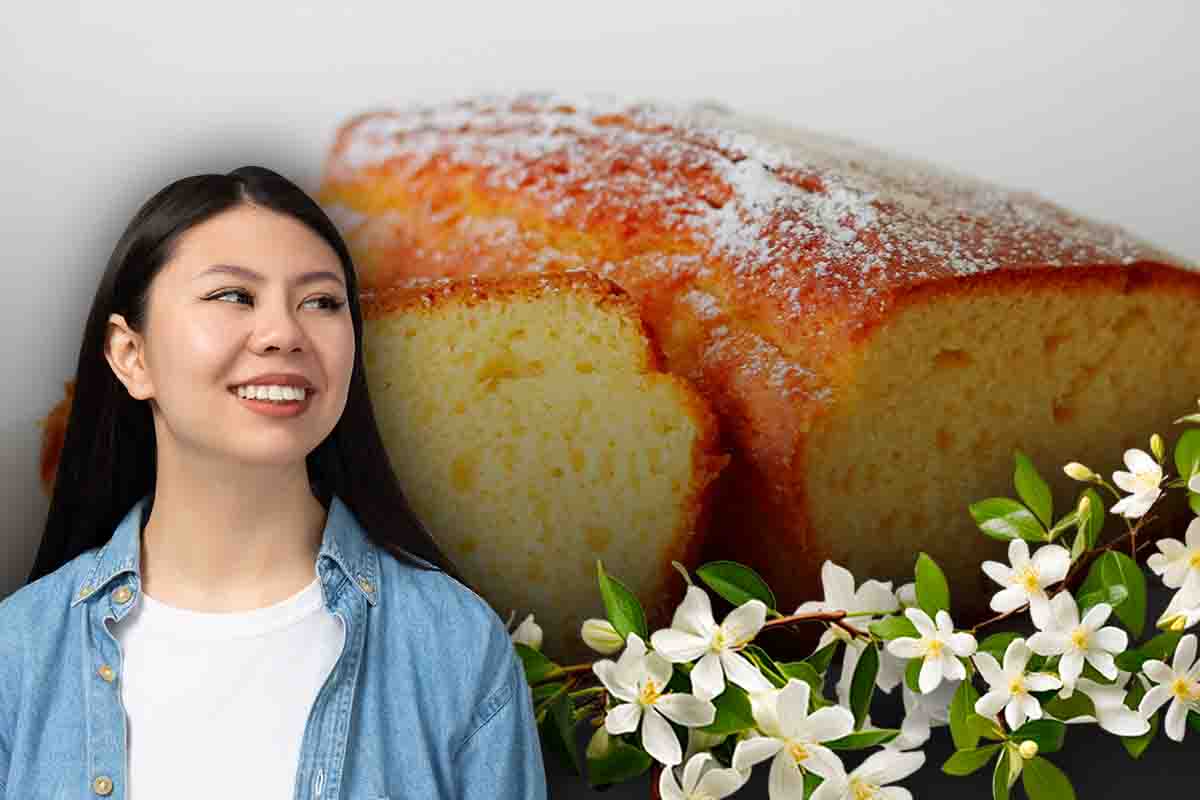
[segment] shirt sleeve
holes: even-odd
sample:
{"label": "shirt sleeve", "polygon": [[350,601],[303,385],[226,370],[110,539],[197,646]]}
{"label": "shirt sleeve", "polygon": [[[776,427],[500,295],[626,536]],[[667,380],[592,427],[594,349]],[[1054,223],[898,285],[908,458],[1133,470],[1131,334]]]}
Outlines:
{"label": "shirt sleeve", "polygon": [[547,793],[546,778],[540,740],[533,711],[532,696],[519,658],[505,631],[507,680],[485,700],[479,711],[480,723],[462,744],[454,757],[459,800],[545,800]]}

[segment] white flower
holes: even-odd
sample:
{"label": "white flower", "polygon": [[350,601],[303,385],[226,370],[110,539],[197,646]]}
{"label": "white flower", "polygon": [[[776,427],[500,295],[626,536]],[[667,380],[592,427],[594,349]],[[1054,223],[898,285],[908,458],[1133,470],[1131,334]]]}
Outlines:
{"label": "white flower", "polygon": [[1119,673],[1113,658],[1128,647],[1128,634],[1123,630],[1113,626],[1101,627],[1108,619],[1112,611],[1111,604],[1099,603],[1089,609],[1081,623],[1077,603],[1068,591],[1060,591],[1051,601],[1051,624],[1047,630],[1036,633],[1028,639],[1028,647],[1041,656],[1061,656],[1058,670],[1063,686],[1062,697],[1069,697],[1073,691],[1075,683],[1082,672],[1085,660],[1090,663],[1106,678],[1113,679]]}
{"label": "white flower", "polygon": [[716,625],[712,612],[710,599],[704,589],[689,584],[684,600],[675,611],[671,627],[654,632],[651,636],[652,647],[670,662],[689,662],[700,658],[689,674],[695,696],[703,700],[711,700],[725,690],[725,677],[748,691],[759,691],[774,687],[755,665],[737,652],[754,638],[765,622],[766,606],[762,601],[752,598],[730,612],[721,625]]}
{"label": "white flower", "polygon": [[952,619],[946,611],[940,610],[936,613],[937,622],[936,627],[926,612],[917,608],[905,609],[905,615],[916,627],[921,638],[899,637],[887,643],[887,649],[894,655],[902,659],[924,658],[917,683],[922,693],[928,693],[935,690],[944,678],[959,680],[965,678],[965,667],[956,656],[967,657],[975,652],[978,642],[968,633],[954,633]]}
{"label": "white flower", "polygon": [[673,669],[671,663],[655,652],[647,652],[643,640],[634,632],[627,635],[627,646],[616,663],[606,658],[594,663],[592,668],[610,694],[624,702],[608,710],[604,724],[607,732],[613,735],[635,731],[641,721],[643,749],[661,763],[672,767],[682,761],[679,742],[667,719],[687,727],[699,727],[711,724],[715,718],[716,710],[712,703],[689,694],[664,691]]}
{"label": "white flower", "polygon": [[909,582],[898,587],[895,594],[898,602],[901,609],[918,606],[918,601],[916,595],[916,586],[915,582]]}
{"label": "white flower", "polygon": [[1188,629],[1200,621],[1200,592],[1193,594],[1181,589],[1174,594],[1157,622],[1157,626],[1168,630],[1181,631]]}
{"label": "white flower", "polygon": [[1146,675],[1158,685],[1148,691],[1139,704],[1138,713],[1147,718],[1170,700],[1170,704],[1164,722],[1164,727],[1168,736],[1175,741],[1183,741],[1188,711],[1200,710],[1200,661],[1196,661],[1197,639],[1196,634],[1187,634],[1180,639],[1169,667],[1162,661],[1152,659],[1145,662],[1142,668]]}
{"label": "white flower", "polygon": [[1070,554],[1064,547],[1057,545],[1041,546],[1031,560],[1027,543],[1018,538],[1010,541],[1008,552],[1011,567],[995,561],[983,561],[982,568],[985,574],[1005,588],[993,596],[990,605],[993,610],[1002,613],[1011,612],[1028,602],[1034,624],[1039,628],[1045,628],[1049,619],[1049,601],[1044,588],[1064,579],[1070,566]]}
{"label": "white flower", "polygon": [[886,785],[910,776],[924,764],[925,756],[921,751],[907,752],[885,749],[872,754],[848,775],[825,780],[811,795],[811,800],[872,800],[877,797],[883,800],[911,800],[911,793],[905,788]]}
{"label": "white flower", "polygon": [[701,752],[691,757],[682,769],[682,787],[676,779],[675,768],[667,767],[662,770],[659,781],[659,793],[663,800],[718,800],[733,794],[744,785],[750,776],[750,772],[721,767],[719,762],[709,753]]}
{"label": "white flower", "polygon": [[734,769],[746,770],[758,763],[774,756],[768,780],[770,800],[784,800],[804,796],[804,782],[802,770],[812,772],[826,779],[834,779],[845,774],[844,766],[836,753],[821,743],[847,736],[854,728],[854,718],[850,711],[840,706],[827,706],[808,714],[811,687],[805,682],[791,677],[783,688],[750,694],[752,711],[759,733],[753,731],[736,744],[732,760]]}
{"label": "white flower", "polygon": [[[517,628],[510,633],[511,640],[524,644],[536,650],[540,650],[543,640],[543,630],[534,620],[534,616],[531,612],[524,619]],[[506,630],[511,623],[515,615],[515,609],[512,609],[506,624]]]}
{"label": "white flower", "polygon": [[932,727],[947,725],[949,720],[949,707],[961,680],[944,680],[933,692],[926,694],[914,693],[906,684],[902,685],[903,701],[905,712],[900,735],[883,747],[892,749],[907,750],[921,746],[929,740]]}
{"label": "white flower", "polygon": [[1187,484],[1189,491],[1193,492],[1200,493],[1200,473],[1191,476]]}
{"label": "white flower", "polygon": [[1149,722],[1136,711],[1125,704],[1126,692],[1125,687],[1133,674],[1123,671],[1118,673],[1117,681],[1113,684],[1101,684],[1086,678],[1080,678],[1076,685],[1079,691],[1089,697],[1096,711],[1096,716],[1082,715],[1062,721],[1069,724],[1097,722],[1102,729],[1119,736],[1137,736],[1149,731]]}
{"label": "white flower", "polygon": [[581,627],[581,637],[590,648],[604,655],[610,655],[617,652],[624,646],[624,642],[610,621],[604,619],[590,618],[585,620]]}
{"label": "white flower", "polygon": [[1162,577],[1163,583],[1170,588],[1182,588],[1191,595],[1200,595],[1200,516],[1192,519],[1186,530],[1185,536],[1186,544],[1174,538],[1164,538],[1155,543],[1161,552],[1150,555],[1146,563],[1154,572]]}
{"label": "white flower", "polygon": [[1163,478],[1163,472],[1156,460],[1150,454],[1132,447],[1124,452],[1124,462],[1130,471],[1115,471],[1112,476],[1115,484],[1121,489],[1133,493],[1123,498],[1109,510],[1113,513],[1122,514],[1129,518],[1142,517],[1161,494],[1160,484]]}
{"label": "white flower", "polygon": [[1051,673],[1026,673],[1025,668],[1033,652],[1022,638],[1015,638],[1005,650],[1003,669],[990,653],[982,652],[975,654],[974,659],[980,673],[991,689],[975,703],[975,712],[990,719],[1003,709],[1006,721],[1011,730],[1016,730],[1028,719],[1040,719],[1043,713],[1038,700],[1030,692],[1061,688],[1062,682]]}
{"label": "white flower", "polygon": [[[890,584],[872,580],[865,581],[856,591],[853,575],[845,568],[826,560],[822,566],[821,576],[825,600],[805,602],[797,608],[793,614],[801,614],[842,610],[852,614],[872,611],[883,614],[898,611],[898,603]],[[840,705],[848,705],[850,686],[859,657],[868,645],[866,641],[853,637],[839,625],[828,625],[817,645],[818,650],[839,639],[846,642],[840,676],[836,689]],[[876,681],[880,688],[890,692],[903,677],[902,666],[898,667],[896,661],[881,659]],[[879,617],[871,615],[848,619],[855,627],[864,630]]]}

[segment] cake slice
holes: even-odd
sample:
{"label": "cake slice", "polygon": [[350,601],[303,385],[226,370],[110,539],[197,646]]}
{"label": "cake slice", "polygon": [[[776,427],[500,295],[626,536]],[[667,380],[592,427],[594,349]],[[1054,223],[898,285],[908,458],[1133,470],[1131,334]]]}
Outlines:
{"label": "cake slice", "polygon": [[670,563],[674,559],[694,569],[706,531],[711,486],[729,456],[720,454],[716,419],[705,400],[684,379],[662,371],[661,356],[629,296],[616,285],[583,269],[555,274],[412,282],[363,294],[364,362],[383,442],[413,510],[454,563],[501,617],[532,612],[544,631],[543,652],[572,661],[595,657],[578,636],[584,618],[606,616],[597,578],[597,559],[641,599],[652,627],[666,626],[687,585]]}

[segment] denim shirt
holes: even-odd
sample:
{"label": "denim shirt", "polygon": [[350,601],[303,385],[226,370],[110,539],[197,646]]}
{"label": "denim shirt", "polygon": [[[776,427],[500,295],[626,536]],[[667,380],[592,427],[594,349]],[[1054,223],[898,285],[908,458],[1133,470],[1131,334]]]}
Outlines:
{"label": "denim shirt", "polygon": [[[296,800],[380,800],[458,798],[541,800],[546,797],[546,779],[530,691],[505,624],[482,598],[440,570],[425,571],[404,563],[371,542],[348,507],[335,495],[331,500],[316,568],[326,609],[341,619],[346,634],[341,654],[312,705],[304,731],[293,795]],[[122,652],[106,623],[124,618],[139,597],[141,530],[151,497],[147,494],[125,516],[106,545],[90,550],[0,601],[0,800],[125,798],[127,793],[127,720],[121,698]],[[238,779],[197,753],[195,773],[179,775],[179,780],[210,782],[213,797],[238,796]]]}

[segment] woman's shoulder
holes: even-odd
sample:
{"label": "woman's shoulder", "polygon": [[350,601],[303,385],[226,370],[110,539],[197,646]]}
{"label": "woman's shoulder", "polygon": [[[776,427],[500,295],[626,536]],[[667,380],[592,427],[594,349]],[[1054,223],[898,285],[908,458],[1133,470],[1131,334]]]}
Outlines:
{"label": "woman's shoulder", "polygon": [[409,624],[455,651],[478,650],[487,645],[494,649],[510,639],[506,625],[489,603],[472,589],[440,569],[416,566],[381,550],[383,603],[393,605],[386,615],[397,614],[407,619]]}

